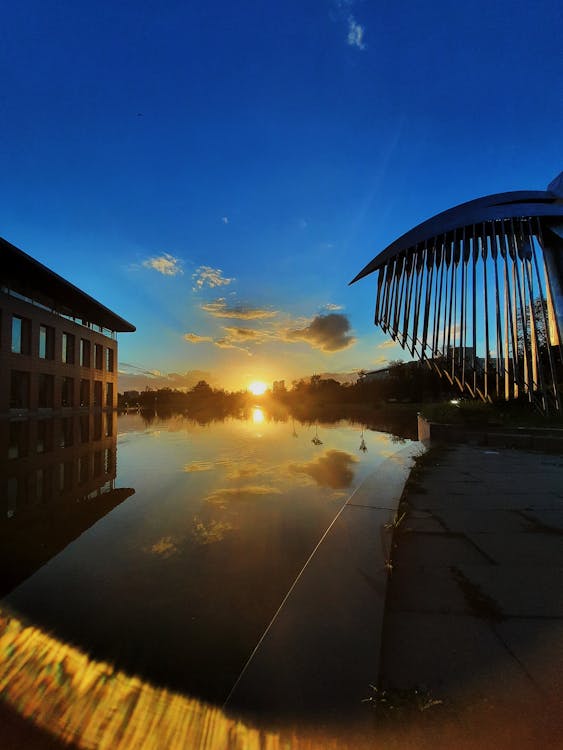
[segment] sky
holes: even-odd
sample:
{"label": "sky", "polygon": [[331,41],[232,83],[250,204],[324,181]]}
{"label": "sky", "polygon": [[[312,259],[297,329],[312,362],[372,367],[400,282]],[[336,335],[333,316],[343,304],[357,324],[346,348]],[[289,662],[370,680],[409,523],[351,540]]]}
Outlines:
{"label": "sky", "polygon": [[562,8],[560,0],[440,0],[430,3],[383,0],[241,0],[234,2],[151,0],[21,0],[3,7],[0,39],[0,234],[137,326],[137,332],[119,335],[119,388],[190,387],[200,378],[229,389],[245,388],[251,381],[291,380],[317,373],[341,374],[384,367],[389,360],[410,358],[373,326],[375,275],[348,287],[359,270],[394,239],[431,215],[478,196],[509,190],[542,189],[563,169]]}

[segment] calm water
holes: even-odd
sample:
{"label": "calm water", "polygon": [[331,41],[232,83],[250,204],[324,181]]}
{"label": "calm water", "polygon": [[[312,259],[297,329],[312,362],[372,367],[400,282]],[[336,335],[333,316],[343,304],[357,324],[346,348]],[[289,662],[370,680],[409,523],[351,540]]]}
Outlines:
{"label": "calm water", "polygon": [[342,504],[378,463],[401,447],[390,435],[366,430],[363,434],[367,451],[361,451],[362,427],[343,422],[315,427],[292,422],[273,422],[256,406],[248,420],[230,420],[202,426],[179,416],[147,422],[138,414],[119,416],[91,441],[92,430],[84,425],[54,425],[54,459],[46,449],[38,453],[33,436],[44,433],[44,427],[31,426],[27,446],[11,437],[11,459],[3,463],[4,504],[0,526],[0,541],[5,540],[3,566],[7,574],[4,604],[66,640],[130,672],[141,674],[154,682],[220,703],[225,698],[249,655],[305,561]]}

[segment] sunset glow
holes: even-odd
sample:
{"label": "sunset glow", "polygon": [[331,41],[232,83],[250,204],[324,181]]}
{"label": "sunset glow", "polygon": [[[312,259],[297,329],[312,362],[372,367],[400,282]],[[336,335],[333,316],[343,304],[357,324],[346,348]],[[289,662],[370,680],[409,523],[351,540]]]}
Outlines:
{"label": "sunset glow", "polygon": [[248,391],[254,395],[259,396],[264,394],[267,389],[267,384],[262,381],[252,381],[248,387]]}

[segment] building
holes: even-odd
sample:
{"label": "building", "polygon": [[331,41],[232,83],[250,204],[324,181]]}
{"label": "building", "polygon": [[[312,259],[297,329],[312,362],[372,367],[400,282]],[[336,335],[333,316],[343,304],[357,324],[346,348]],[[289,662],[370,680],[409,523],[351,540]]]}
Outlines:
{"label": "building", "polygon": [[25,416],[63,414],[76,410],[114,409],[117,405],[117,375],[118,369],[117,332],[134,332],[134,326],[70,283],[4,239],[0,238],[0,416]]}

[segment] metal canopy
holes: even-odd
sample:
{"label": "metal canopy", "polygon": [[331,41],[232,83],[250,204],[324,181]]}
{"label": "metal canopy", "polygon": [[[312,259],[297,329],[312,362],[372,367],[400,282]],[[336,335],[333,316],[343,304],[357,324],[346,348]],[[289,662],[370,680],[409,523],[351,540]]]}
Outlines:
{"label": "metal canopy", "polygon": [[516,398],[523,395],[545,412],[562,410],[558,382],[560,378],[562,320],[561,297],[563,258],[561,227],[563,220],[563,201],[556,191],[507,192],[484,197],[457,206],[428,219],[393,242],[361,270],[351,283],[378,271],[375,322],[414,357],[425,360],[450,382],[473,397],[489,400],[493,397]]}

